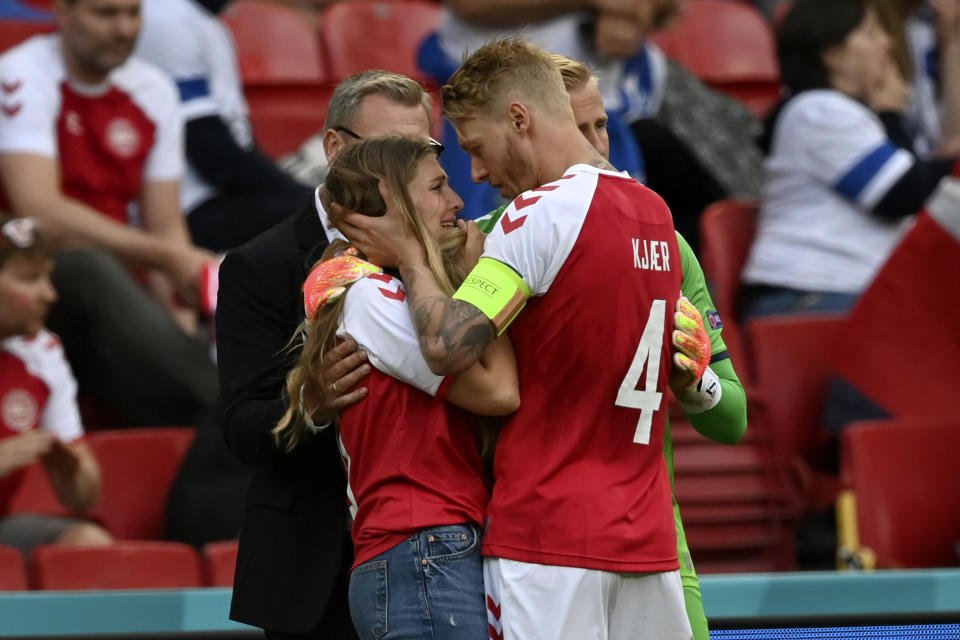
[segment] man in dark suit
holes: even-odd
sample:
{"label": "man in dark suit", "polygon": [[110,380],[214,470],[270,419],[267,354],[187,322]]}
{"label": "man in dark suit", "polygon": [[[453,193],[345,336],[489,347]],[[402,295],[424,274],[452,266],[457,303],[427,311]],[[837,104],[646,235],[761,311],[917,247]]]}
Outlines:
{"label": "man in dark suit", "polygon": [[[333,429],[325,429],[337,412],[363,398],[367,390],[354,387],[370,369],[353,342],[334,349],[325,363],[323,410],[313,417],[313,435],[289,455],[279,451],[270,432],[285,410],[284,379],[297,357],[296,345],[290,348],[290,340],[304,316],[301,286],[310,268],[338,232],[330,227],[317,195],[303,210],[230,253],[221,265],[216,330],[225,433],[229,447],[242,461],[255,466],[247,497],[230,618],[265,629],[267,638],[355,638],[348,612],[346,592],[352,559],[343,470]],[[325,152],[330,162],[346,147],[363,138],[387,134],[429,137],[431,108],[429,95],[412,79],[385,71],[367,71],[344,80],[335,90],[329,106],[323,139]]]}

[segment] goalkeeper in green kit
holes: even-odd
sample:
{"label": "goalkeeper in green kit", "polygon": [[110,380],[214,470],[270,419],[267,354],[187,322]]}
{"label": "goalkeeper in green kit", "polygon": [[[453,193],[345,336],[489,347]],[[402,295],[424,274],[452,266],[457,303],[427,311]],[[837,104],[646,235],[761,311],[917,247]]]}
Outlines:
{"label": "goalkeeper in green kit", "polygon": [[[707,289],[702,269],[688,243],[677,233],[682,259],[683,278],[681,290],[683,295],[675,319],[674,346],[674,372],[670,386],[677,390],[689,384],[705,385],[711,395],[720,394],[720,399],[715,406],[706,410],[681,404],[694,428],[704,436],[723,444],[735,444],[746,431],[746,400],[744,391],[731,362],[721,335],[722,324]],[[553,58],[563,76],[577,123],[582,133],[605,159],[610,154],[606,131],[606,116],[596,82],[584,65],[554,53]],[[709,640],[709,632],[697,577],[686,542],[678,505],[674,497],[674,508],[680,569],[687,612],[696,640]],[[506,207],[502,207],[475,221],[481,230],[490,233]],[[672,484],[673,480],[673,451],[668,420],[664,444],[664,452]],[[710,320],[704,327],[704,317]]]}

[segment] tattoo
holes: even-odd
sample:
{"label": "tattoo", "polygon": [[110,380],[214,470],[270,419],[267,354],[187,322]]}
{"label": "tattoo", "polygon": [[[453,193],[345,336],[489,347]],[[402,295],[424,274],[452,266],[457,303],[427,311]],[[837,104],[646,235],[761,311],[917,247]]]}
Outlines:
{"label": "tattoo", "polygon": [[426,274],[418,273],[416,269],[404,269],[403,278],[408,297],[408,302],[420,339],[421,350],[434,371],[446,373],[459,373],[473,366],[496,337],[490,320],[472,304],[447,297],[439,289],[428,270]]}
{"label": "tattoo", "polygon": [[617,171],[615,167],[611,163],[605,159],[598,153],[594,150],[594,156],[592,160],[588,163],[591,166],[605,170],[613,171]]}

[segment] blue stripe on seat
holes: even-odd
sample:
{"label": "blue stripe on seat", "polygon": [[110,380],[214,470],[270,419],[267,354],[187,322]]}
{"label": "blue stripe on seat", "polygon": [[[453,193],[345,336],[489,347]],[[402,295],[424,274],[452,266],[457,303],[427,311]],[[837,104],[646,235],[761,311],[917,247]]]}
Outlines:
{"label": "blue stripe on seat", "polygon": [[855,201],[871,181],[898,149],[892,142],[886,141],[865,156],[834,184],[833,189],[850,200]]}
{"label": "blue stripe on seat", "polygon": [[208,82],[206,77],[198,77],[179,80],[177,83],[182,103],[193,99],[210,96],[210,92]]}

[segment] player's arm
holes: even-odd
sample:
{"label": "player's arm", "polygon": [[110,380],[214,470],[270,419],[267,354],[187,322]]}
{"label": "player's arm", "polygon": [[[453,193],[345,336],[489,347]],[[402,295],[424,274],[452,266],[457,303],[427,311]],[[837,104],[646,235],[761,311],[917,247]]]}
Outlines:
{"label": "player's arm", "polygon": [[487,416],[503,416],[515,412],[520,405],[519,383],[515,355],[508,335],[502,335],[491,344],[483,353],[476,364],[458,376],[446,395],[447,401],[475,414]]}
{"label": "player's arm", "polygon": [[744,434],[747,426],[746,405],[746,396],[722,339],[722,327],[708,290],[702,268],[689,245],[678,232],[677,239],[680,247],[683,271],[682,293],[698,311],[701,319],[713,317],[715,321],[703,327],[709,336],[711,343],[709,367],[719,386],[719,399],[712,408],[701,412],[686,412],[691,424],[703,435],[720,443],[735,444]]}

